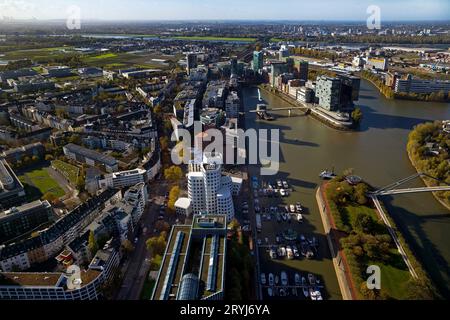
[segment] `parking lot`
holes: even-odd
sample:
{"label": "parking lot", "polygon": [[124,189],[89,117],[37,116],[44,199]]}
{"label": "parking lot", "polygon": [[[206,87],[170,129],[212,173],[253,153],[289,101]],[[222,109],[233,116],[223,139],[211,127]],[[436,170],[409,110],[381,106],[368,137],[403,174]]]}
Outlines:
{"label": "parking lot", "polygon": [[263,299],[326,299],[328,295],[321,276],[323,265],[319,262],[325,258],[329,258],[329,253],[324,235],[317,232],[313,224],[309,223],[309,210],[302,205],[301,201],[290,195],[295,191],[288,181],[274,177],[262,179],[252,176],[250,181],[252,193],[253,206],[249,206],[254,209],[256,224],[256,247],[258,251],[259,265],[259,273],[258,280],[261,288],[260,293]]}

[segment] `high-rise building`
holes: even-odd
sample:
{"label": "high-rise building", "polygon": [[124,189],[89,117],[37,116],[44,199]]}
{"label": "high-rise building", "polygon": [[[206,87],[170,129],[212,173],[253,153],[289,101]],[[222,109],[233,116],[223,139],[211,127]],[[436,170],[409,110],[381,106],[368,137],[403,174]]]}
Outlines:
{"label": "high-rise building", "polygon": [[256,72],[262,69],[263,67],[263,52],[261,51],[254,51],[253,56],[253,70]]}
{"label": "high-rise building", "polygon": [[233,192],[234,188],[233,183],[240,183],[222,176],[222,166],[223,160],[221,154],[204,153],[201,163],[194,161],[189,164],[188,183],[188,197],[191,202],[191,211],[196,214],[205,212],[211,214],[222,214],[226,215],[230,221],[234,218]]}
{"label": "high-rise building", "polygon": [[298,71],[298,78],[302,80],[307,81],[308,80],[309,64],[307,61],[301,61],[299,62]]}
{"label": "high-rise building", "polygon": [[191,52],[192,53],[188,53],[186,57],[187,63],[187,73],[190,74],[191,70],[195,68],[197,68],[197,56],[196,54]]}
{"label": "high-rise building", "polygon": [[331,111],[350,111],[353,107],[353,102],[359,99],[360,78],[349,76],[344,76],[334,77],[320,76],[317,78],[316,91],[316,97],[320,106],[325,109]]}
{"label": "high-rise building", "polygon": [[231,70],[231,74],[233,75],[237,75],[238,73],[238,63],[237,56],[236,58],[235,56],[231,58],[230,62]]}

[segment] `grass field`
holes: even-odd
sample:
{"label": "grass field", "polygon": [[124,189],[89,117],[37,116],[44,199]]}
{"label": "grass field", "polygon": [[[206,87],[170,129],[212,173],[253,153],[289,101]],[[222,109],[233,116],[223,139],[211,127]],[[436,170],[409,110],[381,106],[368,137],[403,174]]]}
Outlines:
{"label": "grass field", "polygon": [[30,185],[30,189],[34,190],[34,194],[30,196],[36,196],[40,193],[40,197],[49,191],[58,197],[64,196],[65,194],[64,190],[60,187],[56,181],[49,175],[45,168],[39,168],[24,173],[19,177],[20,181],[25,184]]}
{"label": "grass field", "polygon": [[79,173],[79,168],[75,166],[65,162],[59,160],[56,160],[52,161],[52,166],[57,169],[58,173],[59,172],[66,177],[69,181],[71,183],[75,185],[76,184]]}

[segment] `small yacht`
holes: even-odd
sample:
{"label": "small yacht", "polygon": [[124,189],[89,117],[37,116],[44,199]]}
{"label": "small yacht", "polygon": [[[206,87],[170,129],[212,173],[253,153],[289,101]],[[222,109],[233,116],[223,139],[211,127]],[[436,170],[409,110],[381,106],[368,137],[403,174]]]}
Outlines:
{"label": "small yacht", "polygon": [[319,174],[320,178],[325,179],[332,179],[337,176],[336,175],[334,172],[334,170],[330,171],[328,169],[323,171]]}
{"label": "small yacht", "polygon": [[309,293],[306,279],[304,278],[306,277],[302,277],[302,289],[303,295],[307,298],[309,295]]}

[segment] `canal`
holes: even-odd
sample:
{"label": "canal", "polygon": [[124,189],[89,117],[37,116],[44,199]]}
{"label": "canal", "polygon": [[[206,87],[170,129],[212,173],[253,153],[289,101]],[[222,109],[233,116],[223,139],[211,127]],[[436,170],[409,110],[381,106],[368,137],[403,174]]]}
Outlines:
{"label": "canal", "polygon": [[[360,100],[356,103],[363,110],[364,118],[360,128],[357,132],[343,132],[330,128],[311,117],[300,115],[289,117],[286,110],[275,113],[277,120],[270,122],[257,120],[254,113],[246,113],[246,128],[280,129],[280,171],[277,177],[286,178],[295,190],[286,202],[293,203],[300,201],[308,210],[306,217],[310,232],[324,233],[315,198],[315,191],[320,181],[318,174],[326,168],[341,172],[348,168],[353,168],[355,174],[362,176],[368,183],[376,187],[381,187],[416,173],[407,157],[406,146],[408,134],[415,125],[426,121],[450,119],[450,104],[411,101],[389,100],[383,97],[373,85],[366,81],[361,81]],[[430,192],[382,198],[384,203],[421,261],[445,297],[450,297],[450,212],[436,201]],[[325,253],[320,260],[303,260],[298,262],[298,268],[310,272],[315,272],[323,278],[329,298],[335,299],[340,297],[339,289],[333,266],[329,257]],[[258,102],[258,88],[244,88],[243,93],[245,110],[255,109]],[[289,106],[286,102],[272,95],[261,93],[268,107],[280,108]],[[418,179],[407,186],[423,186],[422,182]],[[250,167],[250,174],[256,174],[257,167]]]}

